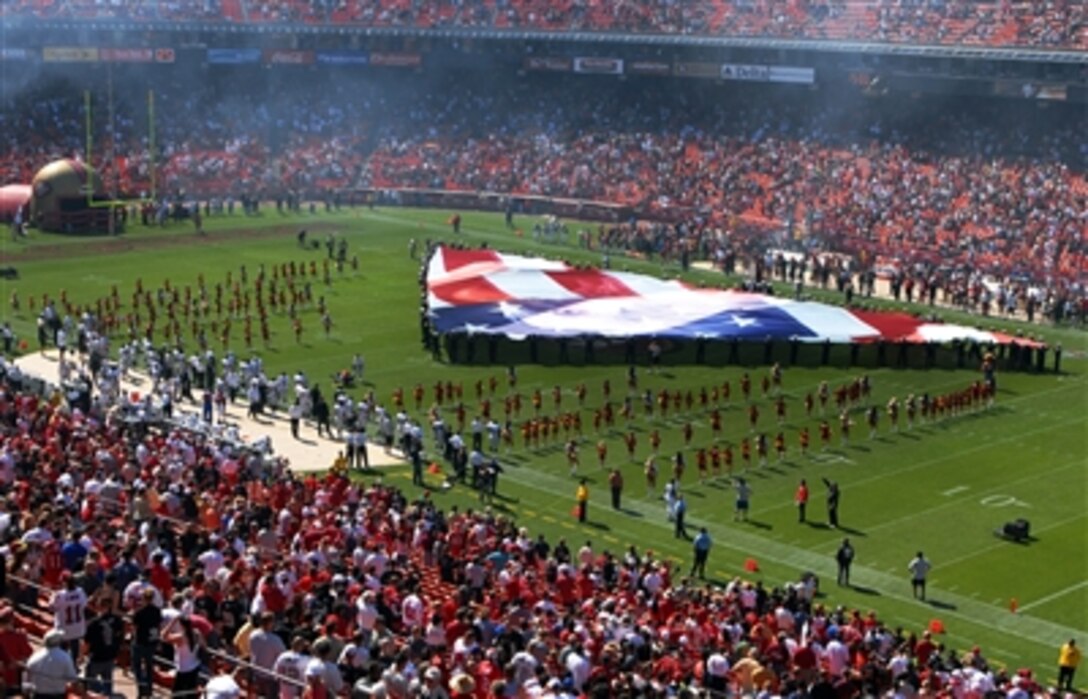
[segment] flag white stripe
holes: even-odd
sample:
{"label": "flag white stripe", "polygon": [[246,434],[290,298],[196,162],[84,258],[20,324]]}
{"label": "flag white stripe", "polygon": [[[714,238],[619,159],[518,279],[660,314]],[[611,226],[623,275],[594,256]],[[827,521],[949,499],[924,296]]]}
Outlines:
{"label": "flag white stripe", "polygon": [[519,299],[557,300],[561,301],[582,299],[580,295],[572,292],[542,271],[518,269],[509,269],[487,274],[485,280],[512,298]]}

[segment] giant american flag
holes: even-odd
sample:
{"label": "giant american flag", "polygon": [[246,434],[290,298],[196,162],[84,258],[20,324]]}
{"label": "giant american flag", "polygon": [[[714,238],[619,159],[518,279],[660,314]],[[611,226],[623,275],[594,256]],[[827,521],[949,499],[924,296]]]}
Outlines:
{"label": "giant american flag", "polygon": [[1017,339],[1005,334],[963,326],[927,321],[907,313],[849,309],[822,303],[795,300],[744,291],[701,288],[676,280],[664,280],[641,274],[576,266],[560,261],[503,253],[489,249],[462,249],[443,246],[437,249],[428,264],[427,285],[428,310],[434,328],[441,333],[497,334],[520,340],[529,336],[554,337],[653,337],[683,339],[795,340],[838,343],[879,341],[946,342],[957,340],[1004,343]]}

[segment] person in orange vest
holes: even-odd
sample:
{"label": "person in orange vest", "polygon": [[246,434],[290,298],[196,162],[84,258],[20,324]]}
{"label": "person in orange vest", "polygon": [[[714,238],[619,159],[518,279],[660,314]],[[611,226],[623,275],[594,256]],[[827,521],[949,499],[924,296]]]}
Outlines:
{"label": "person in orange vest", "polygon": [[805,479],[801,479],[796,491],[794,500],[798,510],[798,523],[805,523],[806,519],[806,508],[809,497],[809,490]]}

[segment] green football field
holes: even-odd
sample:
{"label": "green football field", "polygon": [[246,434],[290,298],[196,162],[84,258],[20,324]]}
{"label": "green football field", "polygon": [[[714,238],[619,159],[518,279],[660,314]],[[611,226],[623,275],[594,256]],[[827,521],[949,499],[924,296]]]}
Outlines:
{"label": "green football field", "polygon": [[[944,643],[964,651],[977,642],[993,661],[1013,667],[1029,665],[1053,680],[1058,646],[1071,637],[1088,643],[1088,542],[1085,351],[1088,335],[1080,331],[1039,327],[1023,328],[1064,346],[1063,374],[1000,374],[996,406],[890,434],[883,413],[881,436],[869,441],[859,412],[851,444],[840,448],[837,434],[828,453],[819,451],[818,418],[805,418],[802,398],[825,380],[834,388],[865,369],[785,368],[787,459],[748,471],[753,491],[750,523],[732,521],[733,491],[725,478],[699,483],[694,450],[713,444],[706,413],[697,405],[648,421],[636,401],[637,461],[628,460],[622,425],[598,436],[592,429],[592,410],[602,403],[602,382],[609,378],[615,401],[626,392],[623,366],[519,366],[519,390],[526,396],[538,387],[544,395],[545,413],[551,412],[551,388],[562,386],[564,410],[574,409],[577,383],[587,384],[580,474],[590,477],[589,524],[579,525],[571,515],[577,480],[570,476],[560,441],[526,450],[518,434],[514,451],[506,457],[494,509],[537,532],[616,551],[633,544],[688,569],[691,544],[675,538],[659,494],[669,469],[663,457],[657,497],[647,497],[642,470],[651,431],[660,431],[662,456],[684,448],[681,427],[689,421],[695,429],[682,488],[688,496],[690,531],[706,525],[715,541],[708,570],[717,582],[741,575],[776,587],[812,570],[821,578],[822,603],[875,612],[889,624],[920,632],[937,618],[945,625]],[[34,347],[34,317],[28,299],[65,292],[72,303],[91,303],[117,285],[122,302],[128,304],[137,277],[151,290],[165,282],[195,288],[200,274],[212,285],[246,264],[251,277],[260,264],[321,261],[324,252],[299,249],[293,233],[303,226],[319,239],[330,233],[347,238],[361,269],[334,275],[330,287],[315,281],[315,297],[324,294],[335,326],[326,338],[313,308],[303,312],[303,340],[297,344],[285,314],[273,316],[271,346],[259,349],[270,370],[303,370],[320,379],[348,366],[354,351],[366,355],[368,382],[382,401],[421,382],[431,403],[431,386],[440,379],[463,383],[470,416],[476,404],[474,383],[496,375],[505,394],[505,367],[464,367],[435,362],[419,345],[417,262],[408,257],[408,239],[450,238],[445,212],[383,209],[285,218],[267,210],[262,217],[209,219],[207,238],[197,238],[188,223],[164,230],[136,227],[120,238],[92,240],[34,234],[28,242],[0,244],[5,263],[18,267],[20,279],[2,282],[3,317]],[[670,366],[658,375],[640,371],[640,389],[698,390],[730,381],[734,398],[724,409],[724,445],[748,436],[746,408],[737,391],[741,372],[751,372],[762,431],[777,433],[772,399],[762,397],[758,387],[766,366]],[[945,392],[966,387],[979,377],[977,370],[903,370],[869,369],[875,402],[882,407],[890,396]],[[538,244],[507,231],[500,216],[466,213],[461,238],[466,242],[595,262],[599,256],[572,248]],[[594,445],[606,439],[610,464],[622,468],[626,484],[622,511],[611,511],[605,474],[598,468]],[[920,548],[933,563],[928,603],[912,599],[906,564]],[[845,534],[858,550],[850,588],[836,587],[834,553]],[[842,532],[825,526],[823,476],[840,482]],[[439,476],[429,476],[434,497],[447,506],[480,507],[476,494],[462,486],[442,491]],[[1002,541],[993,533],[1003,522],[1022,517],[1030,520],[1035,541],[1022,545]],[[792,494],[803,477],[812,490],[808,524],[798,524]],[[618,260],[612,267],[675,276],[678,270],[650,262]],[[807,424],[816,447],[808,458],[799,454],[796,434]],[[407,468],[393,468],[383,476],[413,494]],[[722,282],[721,275],[692,271],[691,280]],[[235,322],[231,345],[242,353],[241,323]],[[14,312],[8,299],[17,290],[22,310]],[[758,573],[743,570],[748,558],[758,561]],[[947,320],[973,321],[953,312],[941,312]]]}

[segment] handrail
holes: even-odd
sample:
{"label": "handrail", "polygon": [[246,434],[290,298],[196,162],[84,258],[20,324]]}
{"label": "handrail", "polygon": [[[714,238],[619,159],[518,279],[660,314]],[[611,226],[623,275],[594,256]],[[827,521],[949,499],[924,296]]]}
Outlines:
{"label": "handrail", "polygon": [[[218,649],[205,648],[209,655],[221,662],[236,669],[244,669],[271,678],[278,682],[285,682],[301,689],[306,687],[306,683],[300,680],[277,673],[269,669],[263,668],[239,657]],[[39,583],[14,574],[8,574],[8,580],[38,591],[40,597],[43,592],[53,594],[54,589]],[[173,660],[157,654],[153,656],[156,662],[177,669]],[[133,615],[129,612],[122,610],[119,615],[130,627],[133,622]],[[25,610],[28,606],[16,600],[11,600],[15,606]],[[39,606],[35,606],[32,611],[47,611]]]}

